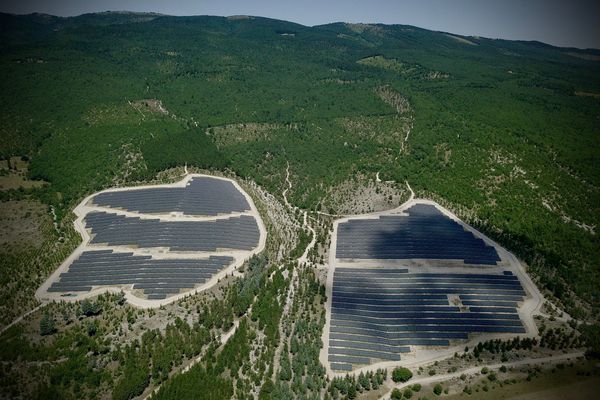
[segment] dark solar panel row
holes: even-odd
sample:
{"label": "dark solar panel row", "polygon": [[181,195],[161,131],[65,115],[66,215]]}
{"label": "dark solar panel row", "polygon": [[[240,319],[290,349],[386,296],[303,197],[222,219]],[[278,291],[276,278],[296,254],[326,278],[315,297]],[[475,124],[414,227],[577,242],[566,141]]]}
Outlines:
{"label": "dark solar panel row", "polygon": [[371,323],[359,321],[338,319],[330,321],[332,326],[345,326],[354,327],[383,332],[465,332],[469,333],[474,332],[521,333],[525,332],[524,328],[517,326],[508,326],[490,325],[482,324],[481,321],[463,321],[465,322],[455,321],[461,325],[431,324],[423,324],[415,325],[411,324],[401,325],[388,325]]}
{"label": "dark solar panel row", "polygon": [[330,339],[345,341],[364,342],[383,344],[390,346],[407,346],[411,345],[432,346],[439,346],[448,345],[445,343],[449,343],[449,339],[467,339],[469,335],[462,333],[439,333],[440,338],[416,338],[394,339],[389,339],[385,338],[361,335],[357,335],[345,333],[330,333]]}
{"label": "dark solar panel row", "polygon": [[407,210],[408,216],[396,215],[381,216],[375,219],[352,219],[346,222],[339,224],[336,251],[336,258],[368,259],[456,259],[473,264],[496,264],[500,259],[494,247],[488,245],[481,239],[476,237],[470,232],[464,230],[462,226],[442,213],[432,205],[417,204]]}
{"label": "dark solar panel row", "polygon": [[149,299],[161,299],[171,295],[179,293],[182,289],[190,289],[209,280],[212,276],[233,262],[233,258],[225,256],[213,256],[203,259],[154,259],[150,256],[136,256],[131,253],[114,253],[110,250],[84,252],[69,267],[68,271],[61,274],[58,281],[53,283],[49,289],[50,292],[66,292],[89,291],[96,286],[108,286],[133,285],[133,289],[142,289]]}
{"label": "dark solar panel row", "polygon": [[[516,303],[522,301],[525,293],[517,277],[507,274],[464,274],[412,273],[404,272],[394,275],[392,267],[373,269],[362,268],[360,274],[353,274],[352,267],[334,271],[329,343],[329,355],[336,355],[369,358],[369,362],[376,360],[389,360],[413,346],[450,346],[450,340],[467,340],[470,333],[525,333],[523,325],[516,311]],[[449,303],[448,295],[457,295],[465,307],[474,302],[475,307],[462,308]],[[361,364],[349,360],[348,364]],[[388,358],[383,358],[382,353],[388,354]],[[509,300],[512,304],[507,306]]]}
{"label": "dark solar panel row", "polygon": [[91,212],[85,218],[86,227],[92,229],[92,244],[121,245],[143,247],[166,247],[178,251],[214,251],[218,248],[224,248],[244,250],[250,250],[258,245],[260,233],[254,217],[245,215],[212,221],[161,221],[157,219],[143,219],[102,212]]}
{"label": "dark solar panel row", "polygon": [[332,370],[343,371],[352,371],[352,367],[350,364],[340,363],[331,363],[331,368]]}
{"label": "dark solar panel row", "polygon": [[136,189],[101,193],[93,197],[93,204],[105,207],[119,208],[134,212],[147,213],[160,213],[181,212],[187,215],[206,215],[210,216],[227,213],[248,211],[250,207],[245,197],[230,181],[208,177],[195,177],[190,180],[185,188],[154,188]]}
{"label": "dark solar panel row", "polygon": [[329,347],[329,354],[345,355],[354,356],[365,357],[384,360],[395,361],[399,361],[401,358],[400,354],[390,353],[380,351],[376,351],[357,349],[344,347],[344,348],[333,347]]}
{"label": "dark solar panel row", "polygon": [[328,357],[328,361],[335,363],[356,364],[369,364],[370,362],[369,358],[361,357],[348,356],[336,355],[331,355]]}
{"label": "dark solar panel row", "polygon": [[[467,278],[505,281],[518,280],[517,276],[508,276],[504,274],[482,274],[460,273],[421,273],[417,272],[409,274],[408,273],[408,269],[390,267],[383,269],[360,269],[361,277],[374,280],[379,279],[389,278],[387,275],[382,277],[381,273],[395,273],[395,270],[403,271],[399,273],[405,274],[406,279],[424,278],[429,279],[454,279]],[[353,276],[357,273],[353,272],[353,268],[336,268],[336,276],[342,277]],[[397,279],[403,278],[400,275]],[[369,276],[365,276],[364,274],[369,274]]]}
{"label": "dark solar panel row", "polygon": [[499,314],[489,313],[479,313],[471,311],[467,312],[425,312],[379,312],[375,313],[368,311],[338,307],[333,307],[332,312],[339,318],[343,318],[343,316],[352,316],[350,317],[360,316],[370,319],[375,318],[382,320],[390,320],[397,321],[405,319],[420,319],[424,320],[431,319],[435,321],[442,319],[477,319],[481,320],[486,319],[519,320],[518,314],[497,313]]}
{"label": "dark solar panel row", "polygon": [[469,332],[453,331],[390,331],[376,330],[350,326],[341,325],[339,326],[332,326],[330,333],[342,333],[358,335],[380,339],[389,339],[393,340],[406,339],[467,339]]}
{"label": "dark solar panel row", "polygon": [[[433,306],[425,305],[427,306],[419,305],[412,306],[400,305],[402,306],[390,305],[364,304],[349,303],[337,301],[332,302],[332,307],[340,309],[345,309],[361,311],[376,312],[388,313],[389,312],[418,312],[422,313],[435,312],[456,312],[460,310],[460,308],[456,306]],[[481,307],[482,310],[487,310],[487,307]],[[474,309],[471,306],[470,310]],[[484,312],[486,311],[479,311]]]}

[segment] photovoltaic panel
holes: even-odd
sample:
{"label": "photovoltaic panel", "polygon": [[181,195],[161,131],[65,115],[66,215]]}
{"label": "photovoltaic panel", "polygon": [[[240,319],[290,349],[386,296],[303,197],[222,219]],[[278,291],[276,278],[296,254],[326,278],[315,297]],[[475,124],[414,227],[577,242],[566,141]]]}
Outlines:
{"label": "photovoltaic panel", "polygon": [[91,243],[96,244],[134,246],[143,248],[156,247],[167,247],[174,251],[215,251],[220,248],[246,250],[250,250],[258,245],[260,234],[259,228],[254,217],[245,215],[211,221],[162,221],[158,219],[144,219],[103,212],[91,212],[85,218],[85,227],[91,229],[92,236]]}
{"label": "photovoltaic panel", "polygon": [[[471,333],[524,333],[525,329],[516,311],[516,303],[522,301],[525,293],[517,277],[510,274],[492,274],[410,273],[406,270],[395,275],[393,266],[386,268],[360,268],[360,276],[353,274],[352,267],[334,270],[330,324],[329,356],[358,357],[348,359],[346,364],[361,365],[368,359],[370,364],[379,360],[395,360],[411,346],[449,346],[452,341],[468,339]],[[459,305],[450,304],[448,295],[453,295],[461,301]],[[514,301],[511,306],[501,306],[508,300]],[[334,358],[329,362],[340,362]]]}
{"label": "photovoltaic panel", "polygon": [[460,224],[443,214],[434,206],[423,204],[416,204],[407,210],[408,215],[387,215],[377,218],[351,219],[338,225],[336,252],[336,257],[342,259],[435,259],[462,260],[468,264],[482,264],[495,265],[500,259],[494,247],[488,245],[481,239],[474,236],[471,232],[465,231]]}
{"label": "photovoltaic panel", "polygon": [[83,252],[69,267],[67,271],[61,274],[58,281],[53,283],[49,288],[49,292],[81,292],[90,291],[94,287],[132,285],[134,289],[142,289],[149,299],[165,298],[169,294],[177,294],[182,289],[190,289],[207,281],[215,274],[233,262],[233,257],[216,256],[200,259],[155,259],[150,256],[136,256],[131,253],[114,253],[110,250]]}
{"label": "photovoltaic panel", "polygon": [[161,187],[153,188],[135,189],[124,191],[112,191],[101,193],[93,197],[92,202],[99,206],[123,209],[128,211],[153,214],[176,212],[180,212],[186,215],[202,215],[211,216],[235,212],[243,212],[251,209],[244,195],[230,181],[226,180],[208,177],[193,177],[185,187],[173,187],[169,188]]}

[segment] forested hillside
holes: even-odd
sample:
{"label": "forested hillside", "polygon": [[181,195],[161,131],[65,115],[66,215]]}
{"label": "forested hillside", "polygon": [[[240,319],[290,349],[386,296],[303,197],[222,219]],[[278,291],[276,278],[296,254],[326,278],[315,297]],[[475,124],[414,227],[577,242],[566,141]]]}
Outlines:
{"label": "forested hillside", "polygon": [[533,275],[578,317],[600,306],[598,292],[600,284],[600,55],[599,51],[556,48],[536,42],[518,42],[451,35],[407,26],[333,24],[313,27],[256,17],[174,17],[151,14],[105,13],[70,18],[0,15],[0,156],[20,156],[30,160],[29,176],[49,183],[37,188],[0,191],[3,200],[31,197],[55,208],[60,224],[68,224],[70,211],[84,196],[98,189],[152,178],[165,169],[184,164],[209,169],[228,169],[279,195],[288,161],[293,182],[292,203],[302,208],[336,211],[330,189],[360,174],[412,185],[418,196],[434,198],[511,249],[530,265]]}

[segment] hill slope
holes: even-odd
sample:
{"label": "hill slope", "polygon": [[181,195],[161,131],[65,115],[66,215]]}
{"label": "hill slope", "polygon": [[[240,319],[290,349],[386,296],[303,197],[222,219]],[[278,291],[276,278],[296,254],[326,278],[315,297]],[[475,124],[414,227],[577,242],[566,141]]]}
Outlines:
{"label": "hill slope", "polygon": [[[532,268],[533,274],[577,315],[583,314],[578,298],[598,307],[600,276],[600,246],[597,231],[600,221],[600,123],[600,65],[597,52],[558,48],[534,42],[518,42],[459,36],[407,26],[365,25],[339,23],[312,27],[257,17],[174,17],[151,14],[106,13],[64,18],[40,15],[18,16],[1,14],[0,87],[0,155],[26,155],[31,158],[31,177],[43,179],[51,184],[26,193],[55,206],[60,218],[87,193],[119,182],[150,178],[163,169],[187,163],[202,168],[229,168],[241,176],[251,178],[276,194],[285,182],[285,163],[289,162],[294,187],[291,199],[299,207],[337,210],[330,189],[358,175],[410,183],[418,195],[437,199],[520,255]],[[23,192],[2,192],[5,199],[23,196]]]}

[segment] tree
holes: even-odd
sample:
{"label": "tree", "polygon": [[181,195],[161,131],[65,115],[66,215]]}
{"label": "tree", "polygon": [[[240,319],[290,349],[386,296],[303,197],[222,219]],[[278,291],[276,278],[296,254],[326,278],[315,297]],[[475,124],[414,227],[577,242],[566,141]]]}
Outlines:
{"label": "tree", "polygon": [[45,313],[40,322],[40,334],[43,336],[51,335],[52,334],[56,331],[54,319],[52,317],[49,313]]}
{"label": "tree", "polygon": [[441,395],[441,394],[443,390],[442,386],[439,383],[435,385],[433,389],[434,394],[439,395],[437,396]]}
{"label": "tree", "polygon": [[87,324],[87,332],[89,336],[94,336],[97,332],[97,327],[95,323],[91,322]]}
{"label": "tree", "polygon": [[391,394],[391,399],[394,400],[398,400],[402,399],[403,395],[401,391],[397,388],[394,388]]}
{"label": "tree", "polygon": [[272,380],[268,378],[262,386],[259,395],[259,400],[265,400],[272,399],[272,395],[275,388],[275,386]]}
{"label": "tree", "polygon": [[117,304],[121,306],[125,303],[126,299],[125,294],[123,291],[121,291],[115,295],[115,300]]}
{"label": "tree", "polygon": [[352,383],[349,385],[348,392],[348,397],[349,399],[353,399],[356,398],[357,394],[356,386]]}
{"label": "tree", "polygon": [[395,382],[405,382],[412,378],[413,374],[412,373],[408,368],[402,367],[397,367],[393,370],[392,375],[392,380]]}
{"label": "tree", "polygon": [[82,301],[81,306],[81,312],[86,316],[91,316],[99,314],[101,310],[99,305],[98,304],[86,299]]}
{"label": "tree", "polygon": [[371,388],[369,379],[365,374],[361,372],[358,379],[358,382],[363,389],[369,391]]}

